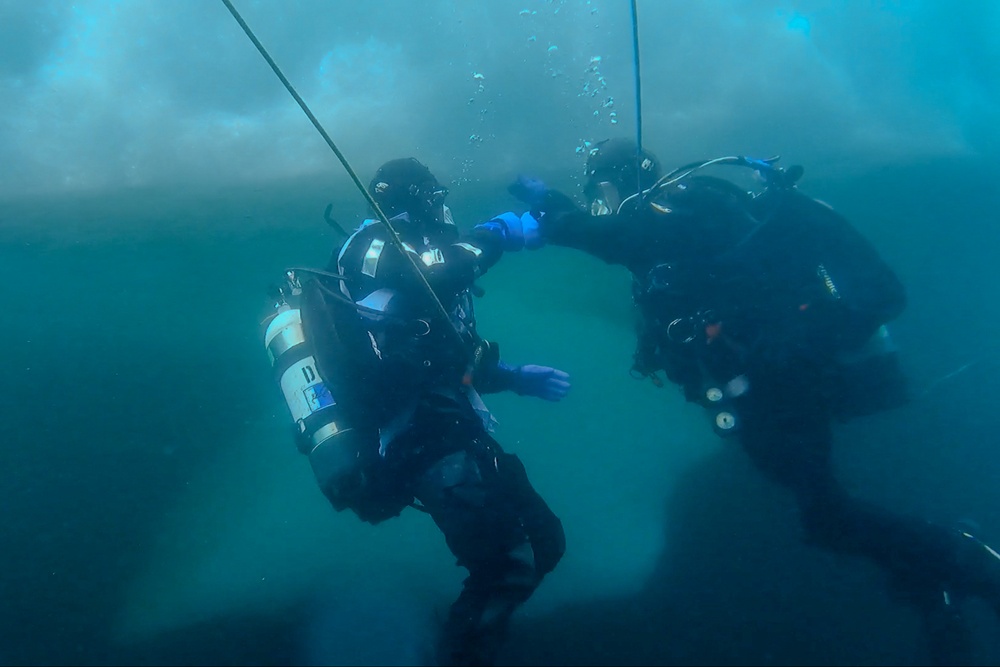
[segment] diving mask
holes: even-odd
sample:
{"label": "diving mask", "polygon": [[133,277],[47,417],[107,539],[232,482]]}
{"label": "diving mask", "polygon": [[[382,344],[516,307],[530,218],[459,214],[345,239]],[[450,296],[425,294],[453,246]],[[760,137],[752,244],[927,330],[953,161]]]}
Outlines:
{"label": "diving mask", "polygon": [[413,212],[421,217],[438,224],[454,225],[449,208],[444,203],[450,189],[439,184],[435,181],[430,181],[420,185],[410,185],[409,194],[417,203],[417,209]]}
{"label": "diving mask", "polygon": [[612,182],[606,181],[602,181],[594,186],[590,198],[591,203],[590,208],[591,215],[597,216],[610,215],[616,213],[621,204],[621,198],[617,188]]}

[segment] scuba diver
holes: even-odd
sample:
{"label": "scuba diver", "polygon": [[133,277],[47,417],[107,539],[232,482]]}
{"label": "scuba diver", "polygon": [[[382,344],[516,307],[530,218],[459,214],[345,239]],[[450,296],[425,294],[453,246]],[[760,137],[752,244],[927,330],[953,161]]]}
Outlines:
{"label": "scuba diver", "polygon": [[[545,243],[577,249],[630,271],[637,322],[637,343],[632,374],[661,384],[659,372],[682,389],[686,399],[706,407],[718,435],[736,438],[759,472],[794,493],[806,541],[827,550],[869,558],[887,572],[892,592],[921,612],[932,658],[939,664],[969,663],[972,650],[959,603],[970,595],[984,598],[1000,615],[1000,554],[966,530],[894,514],[849,495],[835,477],[831,456],[833,422],[898,406],[907,400],[905,380],[885,325],[901,314],[907,301],[902,283],[869,242],[842,215],[796,188],[802,167],[780,169],[770,160],[729,157],[692,164],[662,176],[658,158],[629,139],[610,139],[595,145],[587,158],[584,193],[590,210],[580,209],[569,196],[522,176],[508,190],[531,208]],[[757,195],[700,170],[720,163],[752,168],[767,186]]]}
{"label": "scuba diver", "polygon": [[290,270],[265,340],[295,422],[299,449],[308,456],[319,487],[337,511],[348,509],[372,525],[399,515],[409,505],[428,513],[442,532],[459,565],[469,570],[460,595],[450,608],[437,648],[438,664],[489,665],[494,663],[511,616],[562,558],[566,544],[561,522],[533,488],[518,456],[505,452],[493,436],[494,422],[480,395],[504,390],[557,402],[570,390],[569,376],[561,370],[538,365],[510,365],[501,360],[498,344],[479,337],[473,306],[474,282],[508,251],[539,247],[536,219],[507,212],[460,235],[445,201],[448,191],[425,165],[412,157],[388,161],[379,168],[367,189],[380,210],[379,218],[365,220],[334,253],[327,267],[305,282]]}

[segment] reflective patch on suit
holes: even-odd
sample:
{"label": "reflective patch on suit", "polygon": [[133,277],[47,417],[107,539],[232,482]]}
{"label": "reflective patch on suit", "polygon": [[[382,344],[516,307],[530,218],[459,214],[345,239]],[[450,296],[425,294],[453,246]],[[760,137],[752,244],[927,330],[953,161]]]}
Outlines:
{"label": "reflective patch on suit", "polygon": [[373,278],[375,277],[378,263],[385,244],[384,240],[378,239],[374,239],[371,243],[364,256],[362,268],[362,273]]}
{"label": "reflective patch on suit", "polygon": [[459,295],[459,299],[449,316],[452,323],[461,334],[475,330],[476,325],[474,309],[474,305],[471,295],[467,289]]}
{"label": "reflective patch on suit", "polygon": [[371,293],[355,303],[364,308],[359,312],[362,317],[379,321],[383,319],[383,315],[388,310],[390,302],[396,295],[396,291],[385,288],[382,288]]}
{"label": "reflective patch on suit", "polygon": [[[367,219],[358,228],[343,244],[337,257],[337,265],[338,271],[341,275],[345,274],[343,263],[343,259],[348,249],[357,237],[363,230],[376,222],[374,219]],[[340,291],[348,298],[352,298],[349,290],[345,281],[340,281]]]}
{"label": "reflective patch on suit", "polygon": [[423,263],[428,267],[430,267],[436,264],[442,264],[445,262],[443,254],[438,248],[433,248],[424,252],[420,256]]}
{"label": "reflective patch on suit", "polygon": [[470,244],[464,242],[459,243],[453,244],[473,254],[477,258],[482,255],[482,250]]}
{"label": "reflective patch on suit", "polygon": [[376,339],[372,333],[368,330],[367,334],[370,341],[371,346],[374,353],[379,360],[382,360],[382,354]]}
{"label": "reflective patch on suit", "polygon": [[491,433],[495,432],[498,425],[498,422],[485,404],[479,393],[472,387],[467,385],[462,388],[471,406],[476,413],[487,432]]}

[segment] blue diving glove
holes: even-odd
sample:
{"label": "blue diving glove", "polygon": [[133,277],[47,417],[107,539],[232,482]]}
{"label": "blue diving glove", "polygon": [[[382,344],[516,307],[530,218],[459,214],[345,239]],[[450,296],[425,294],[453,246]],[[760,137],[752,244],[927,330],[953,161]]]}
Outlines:
{"label": "blue diving glove", "polygon": [[533,249],[541,247],[544,243],[539,230],[539,221],[530,213],[525,213],[519,216],[512,212],[506,212],[476,227],[501,233],[504,240],[504,251],[517,251],[524,248]]}
{"label": "blue diving glove", "polygon": [[516,181],[507,188],[509,193],[522,202],[533,208],[541,206],[549,189],[541,180],[522,175],[519,175]]}
{"label": "blue diving glove", "polygon": [[570,388],[569,375],[565,372],[551,367],[534,365],[524,365],[512,368],[501,365],[511,371],[511,389],[519,395],[536,397],[551,401],[558,401],[566,396]]}

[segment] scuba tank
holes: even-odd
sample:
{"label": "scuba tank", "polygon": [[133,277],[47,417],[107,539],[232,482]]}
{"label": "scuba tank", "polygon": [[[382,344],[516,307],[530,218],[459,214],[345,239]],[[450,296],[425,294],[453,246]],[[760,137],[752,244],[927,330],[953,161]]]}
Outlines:
{"label": "scuba tank", "polygon": [[[317,359],[316,345],[310,340],[300,301],[303,289],[294,271],[286,271],[285,285],[276,289],[274,306],[276,311],[266,326],[263,342],[295,428],[295,439],[298,450],[309,457],[318,485],[338,512],[349,507],[356,510],[360,497],[366,489],[369,475],[368,464],[378,451],[377,430],[359,427],[361,422],[345,408],[343,397],[346,383],[322,374]],[[329,335],[339,344],[335,331]]]}
{"label": "scuba tank", "polygon": [[296,428],[296,439],[299,450],[308,455],[314,449],[344,429],[343,425],[338,425],[335,413],[337,404],[330,390],[319,375],[312,345],[307,341],[298,304],[293,307],[289,300],[296,301],[301,292],[301,285],[293,271],[288,271],[286,288],[279,288],[279,301],[275,304],[276,312],[268,324],[264,333],[264,345],[284,398]]}

